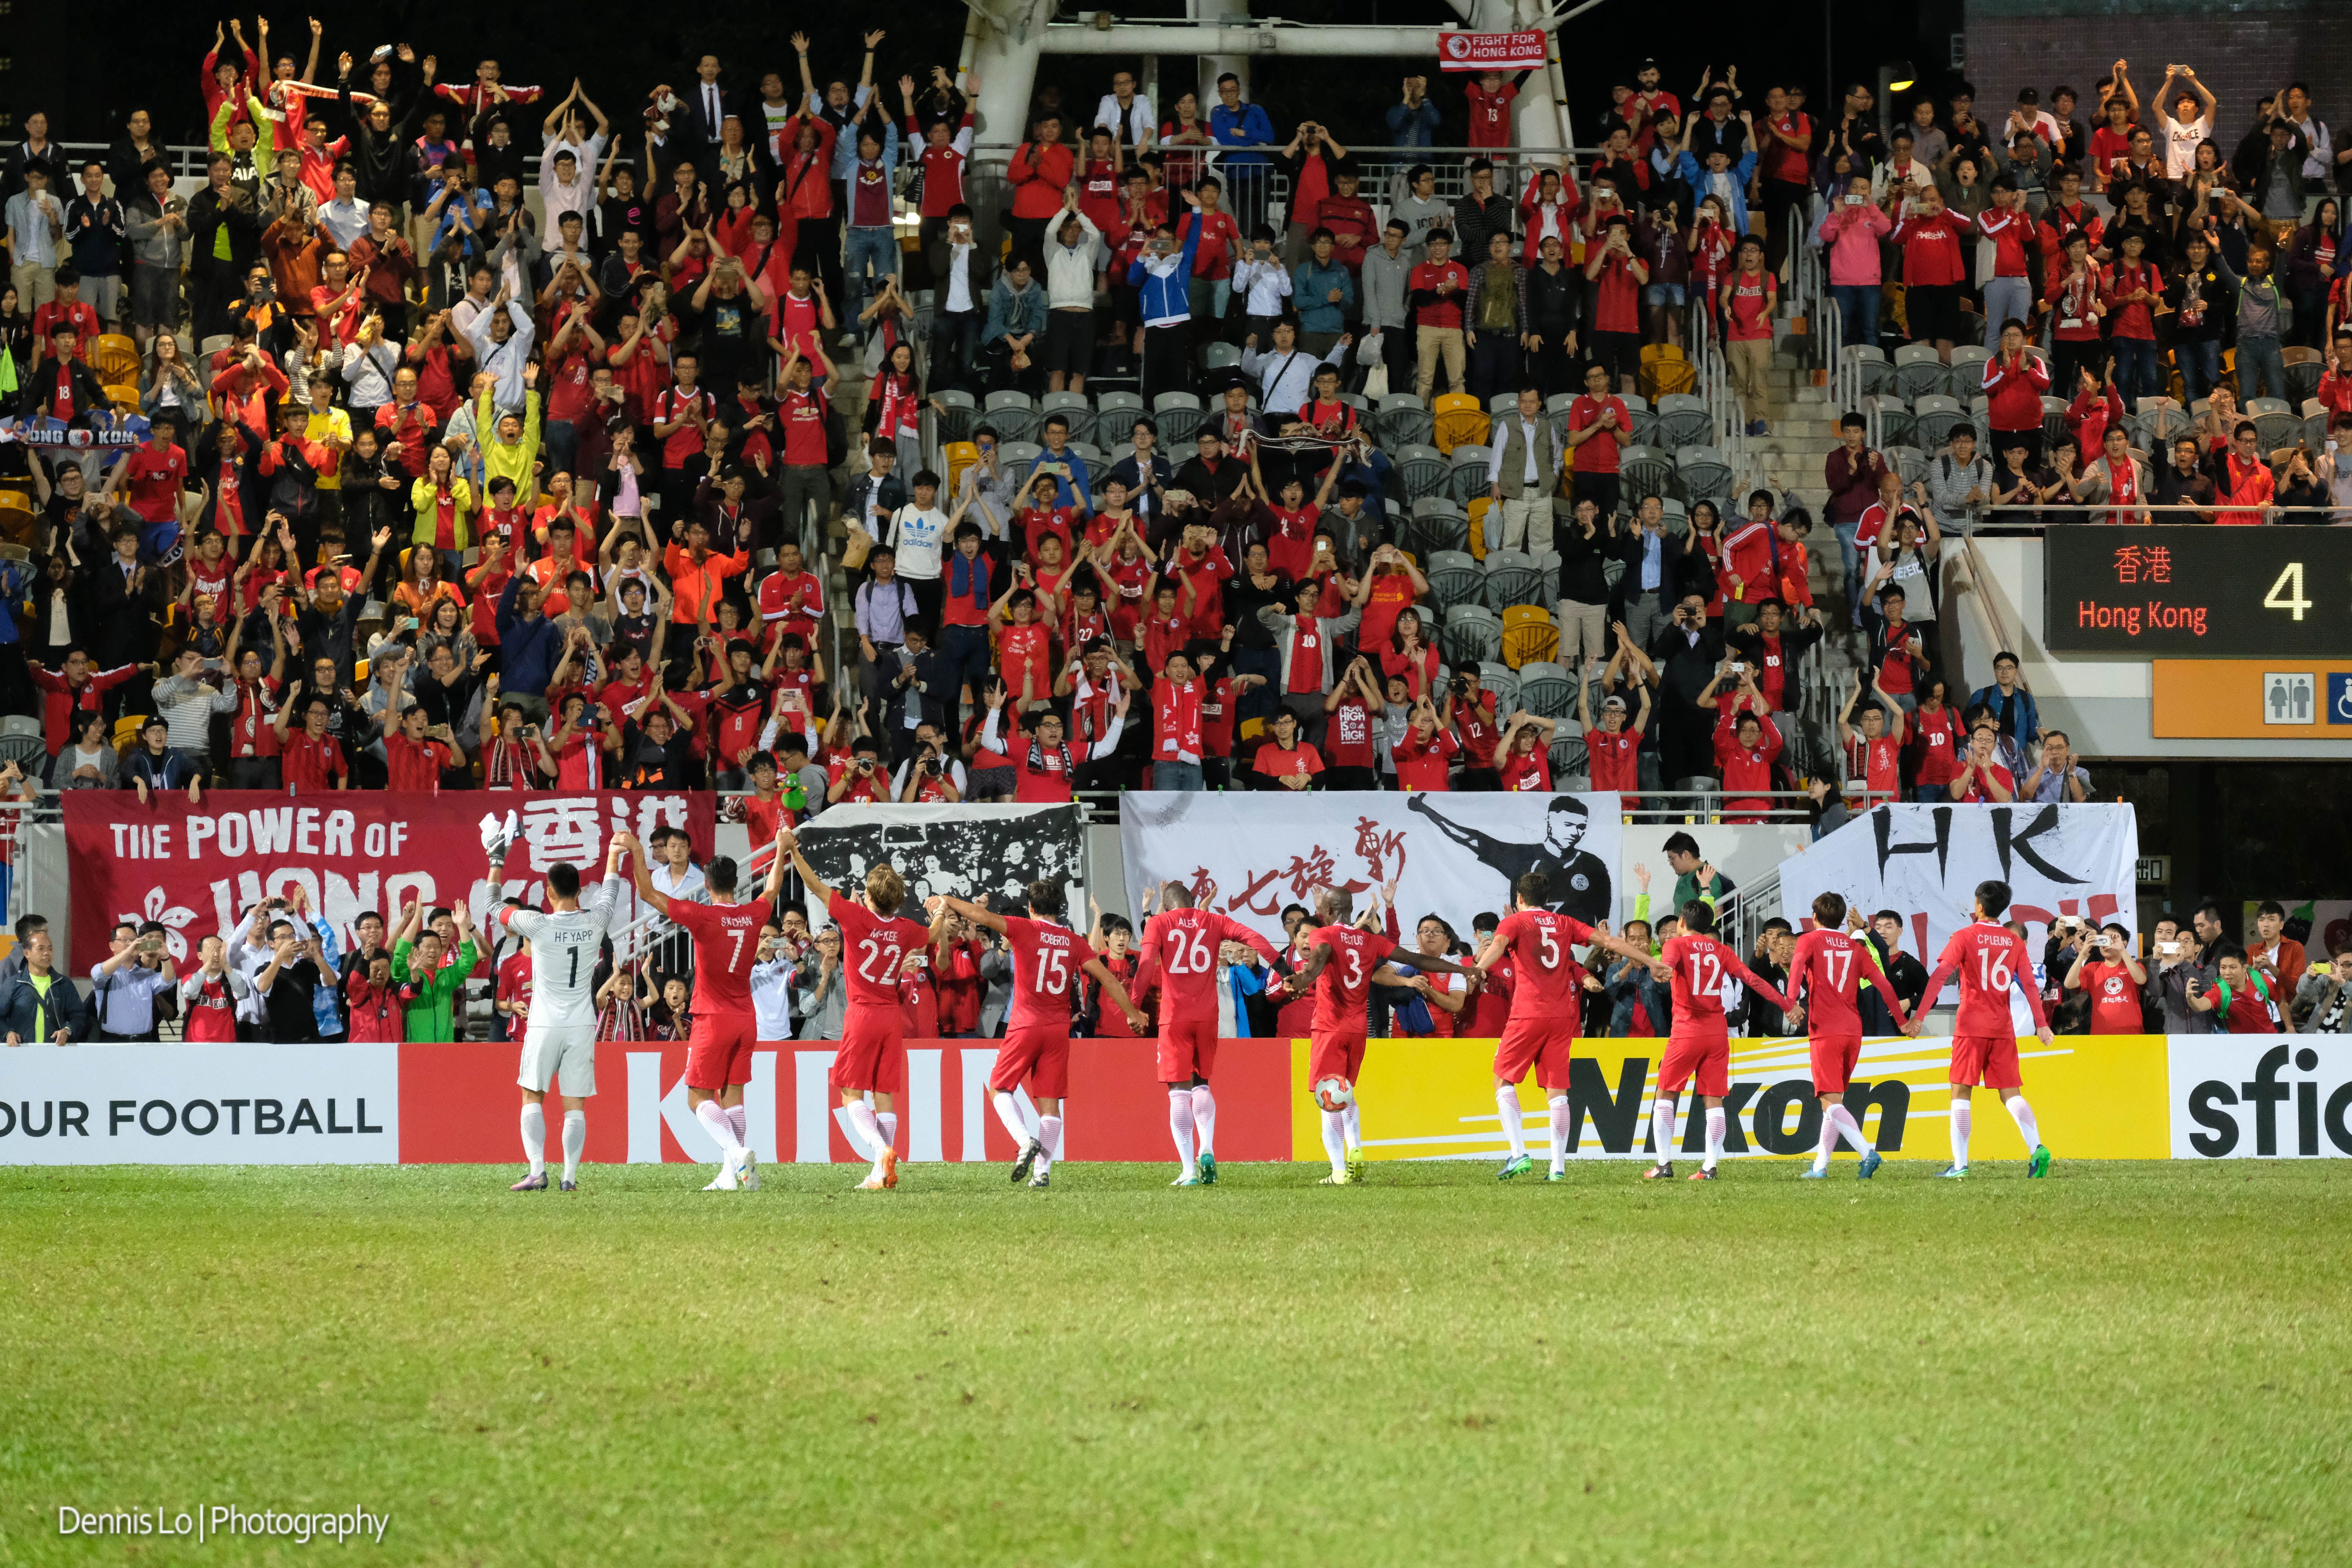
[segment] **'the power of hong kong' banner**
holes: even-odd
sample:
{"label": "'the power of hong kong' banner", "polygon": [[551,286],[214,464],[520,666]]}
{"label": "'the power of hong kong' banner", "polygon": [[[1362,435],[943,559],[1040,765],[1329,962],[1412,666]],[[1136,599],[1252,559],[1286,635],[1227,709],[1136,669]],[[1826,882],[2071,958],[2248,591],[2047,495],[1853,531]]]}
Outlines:
{"label": "'the power of hong kong' banner", "polygon": [[[882,863],[893,864],[906,879],[908,901],[901,911],[915,919],[921,900],[939,894],[987,901],[994,911],[1024,912],[1029,882],[1041,879],[1062,885],[1068,917],[1083,928],[1087,897],[1085,848],[1076,807],[1071,805],[949,805],[874,804],[835,805],[799,829],[803,856],[830,887],[852,895],[860,891],[868,870]],[[827,917],[813,893],[807,912],[813,927],[822,927]]]}
{"label": "'the power of hong kong' banner", "polygon": [[[37,1046],[0,1051],[0,1164],[507,1163],[517,1159],[513,1047],[441,1044],[299,1046]],[[2022,1076],[2044,1137],[2064,1160],[2352,1157],[2352,1047],[2341,1036],[2067,1037],[2020,1040]],[[1374,1039],[1356,1086],[1370,1159],[1500,1159],[1506,1146],[1491,1089],[1491,1039]],[[608,1041],[597,1047],[597,1095],[589,1103],[587,1158],[592,1163],[711,1162],[717,1150],[686,1105],[683,1044]],[[1218,1099],[1217,1150],[1223,1160],[1319,1162],[1323,1157],[1304,1040],[1221,1041],[1212,1082]],[[985,1091],[994,1041],[909,1040],[898,1119],[899,1151],[914,1162],[1001,1162],[1015,1152]],[[1077,1162],[1169,1160],[1167,1103],[1149,1040],[1073,1041],[1065,1154]],[[768,1163],[856,1162],[826,1081],[835,1047],[814,1040],[758,1046],[745,1099],[751,1143]],[[1948,1040],[1892,1037],[1866,1041],[1846,1101],[1890,1160],[1948,1158]],[[1650,1159],[1657,1039],[1578,1039],[1567,1065],[1576,1158]],[[1804,1157],[1821,1128],[1802,1040],[1731,1041],[1727,1152],[1734,1157]],[[2021,1160],[2026,1153],[2008,1117],[1979,1112],[1971,1152],[1979,1160]],[[1685,1094],[1674,1140],[1676,1155],[1698,1153],[1704,1142],[1704,1109]],[[1530,1137],[1540,1150],[1548,1120],[1544,1092],[1529,1082],[1520,1091]]]}
{"label": "'the power of hong kong' banner", "polygon": [[[203,935],[231,931],[257,901],[304,892],[348,950],[352,921],[372,910],[392,917],[414,894],[429,908],[465,901],[475,913],[508,895],[539,902],[544,872],[558,862],[573,863],[590,882],[599,876],[611,837],[620,830],[644,837],[663,826],[686,828],[699,858],[711,853],[714,796],[691,792],[467,792],[439,795],[348,792],[295,799],[276,792],[213,792],[194,805],[181,793],[160,793],[143,805],[131,792],[74,792],[64,796],[63,812],[72,867],[75,954],[103,956],[115,921],[156,920],[166,925],[169,953],[185,967]],[[478,824],[484,814],[520,813],[520,838],[508,856],[502,888],[489,889]]]}
{"label": "'the power of hong kong' banner", "polygon": [[1123,795],[1120,830],[1130,907],[1139,910],[1150,887],[1173,879],[1190,888],[1199,902],[1269,934],[1277,932],[1280,910],[1294,901],[1313,910],[1313,889],[1326,884],[1349,889],[1362,910],[1366,894],[1393,883],[1405,937],[1423,913],[1435,912],[1466,940],[1475,913],[1510,909],[1513,885],[1527,871],[1549,877],[1550,906],[1590,923],[1618,921],[1614,880],[1622,835],[1617,794],[1378,794],[1290,796],[1265,794],[1163,792]]}
{"label": "'the power of hong kong' banner", "polygon": [[2137,836],[2134,808],[2118,804],[2030,805],[1880,805],[1781,864],[1781,913],[1801,931],[1813,924],[1812,901],[1823,892],[1836,892],[1868,914],[1889,909],[1903,916],[1906,945],[1931,970],[1953,931],[1970,921],[1977,885],[1990,879],[2008,882],[2012,892],[2009,918],[2026,922],[2038,952],[2043,928],[2063,914],[2136,930]]}

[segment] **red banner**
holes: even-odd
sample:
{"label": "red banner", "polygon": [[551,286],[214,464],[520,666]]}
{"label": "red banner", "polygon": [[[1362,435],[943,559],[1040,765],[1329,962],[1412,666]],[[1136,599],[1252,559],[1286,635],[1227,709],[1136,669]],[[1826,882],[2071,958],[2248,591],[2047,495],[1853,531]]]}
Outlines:
{"label": "red banner", "polygon": [[[399,1047],[399,1161],[403,1163],[506,1163],[519,1158],[516,1047],[508,1044],[411,1044]],[[607,1041],[597,1047],[597,1096],[590,1102],[585,1158],[592,1163],[709,1162],[716,1147],[686,1106],[684,1044]],[[1156,1058],[1150,1039],[1081,1039],[1073,1042],[1065,1149],[1067,1158],[1087,1162],[1172,1160],[1166,1091],[1155,1078]],[[909,1040],[905,1093],[898,1098],[898,1147],[916,1162],[1007,1162],[1017,1152],[990,1103],[985,1081],[998,1049],[993,1040]],[[788,1042],[757,1047],[745,1099],[748,1142],[770,1163],[857,1161],[834,1111],[840,1097],[825,1081],[835,1053],[827,1042]],[[1217,1151],[1233,1161],[1286,1161],[1292,1158],[1292,1046],[1288,1039],[1221,1041],[1213,1085],[1218,1100]]]}
{"label": "red banner", "polygon": [[[415,893],[429,907],[464,900],[475,913],[507,895],[538,902],[544,870],[567,860],[595,879],[612,835],[623,829],[644,837],[659,826],[686,828],[699,859],[712,851],[715,796],[696,792],[470,792],[439,795],[343,792],[296,799],[275,792],[213,792],[194,805],[182,794],[163,794],[142,805],[134,793],[72,791],[62,800],[74,889],[73,952],[84,966],[107,952],[109,932],[118,919],[161,921],[172,956],[185,967],[203,935],[231,931],[251,906],[265,897],[307,892],[310,907],[331,921],[338,942],[349,952],[352,922],[370,910],[392,916]],[[503,886],[494,892],[485,879],[479,821],[487,814],[520,813],[520,837],[508,855]]]}
{"label": "red banner", "polygon": [[1547,40],[1544,32],[1478,33],[1444,29],[1440,35],[1441,70],[1448,72],[1480,72],[1542,68],[1547,62]]}

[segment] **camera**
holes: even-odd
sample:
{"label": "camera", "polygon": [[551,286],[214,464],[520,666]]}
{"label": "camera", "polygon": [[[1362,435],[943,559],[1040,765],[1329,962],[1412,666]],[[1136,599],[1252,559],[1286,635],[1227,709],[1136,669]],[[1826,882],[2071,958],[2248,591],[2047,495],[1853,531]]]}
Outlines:
{"label": "camera", "polygon": [[940,772],[940,763],[936,756],[927,756],[922,763],[922,771],[928,776],[937,777]]}
{"label": "camera", "polygon": [[1459,697],[1466,697],[1470,694],[1471,684],[1467,678],[1457,676],[1451,680],[1449,688],[1454,694]]}

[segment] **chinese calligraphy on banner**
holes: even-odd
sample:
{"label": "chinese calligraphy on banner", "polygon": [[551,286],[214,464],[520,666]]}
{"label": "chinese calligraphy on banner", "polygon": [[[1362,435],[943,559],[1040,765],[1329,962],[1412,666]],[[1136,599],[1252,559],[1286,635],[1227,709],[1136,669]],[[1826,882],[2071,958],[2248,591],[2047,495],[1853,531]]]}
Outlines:
{"label": "chinese calligraphy on banner", "polygon": [[[296,799],[272,792],[214,792],[194,805],[179,795],[162,795],[144,806],[131,794],[76,791],[64,797],[64,820],[75,876],[73,952],[82,965],[107,952],[108,931],[118,918],[161,920],[173,957],[184,964],[204,935],[231,931],[263,897],[306,895],[309,908],[324,915],[348,950],[352,921],[371,910],[391,918],[413,893],[429,908],[465,900],[475,912],[509,895],[537,904],[545,870],[564,860],[581,867],[584,882],[599,878],[612,834],[625,830],[643,837],[659,826],[685,827],[700,859],[712,852],[713,795],[685,792],[337,794]],[[478,820],[491,809],[520,812],[520,837],[507,857],[504,884],[494,894],[487,883]]]}
{"label": "chinese calligraphy on banner", "polygon": [[1292,902],[1313,908],[1313,889],[1327,884],[1355,893],[1359,910],[1393,882],[1401,925],[1407,930],[1424,913],[1436,912],[1466,937],[1475,913],[1507,911],[1516,879],[1531,870],[1548,875],[1552,906],[1591,923],[1622,921],[1614,895],[1622,839],[1620,797],[1612,793],[1558,795],[1375,793],[1297,797],[1266,794],[1129,793],[1122,796],[1120,831],[1130,908],[1140,910],[1149,889],[1171,879],[1188,886],[1199,902],[1271,935],[1278,933],[1280,910]]}

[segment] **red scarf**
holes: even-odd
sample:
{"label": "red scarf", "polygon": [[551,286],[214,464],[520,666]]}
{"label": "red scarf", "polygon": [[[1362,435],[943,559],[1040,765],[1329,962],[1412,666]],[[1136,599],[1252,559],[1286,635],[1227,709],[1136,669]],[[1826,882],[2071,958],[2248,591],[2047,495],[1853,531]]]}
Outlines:
{"label": "red scarf", "polygon": [[1153,692],[1157,724],[1154,760],[1198,763],[1202,752],[1202,712],[1204,688],[1196,679],[1180,686],[1163,679]]}

